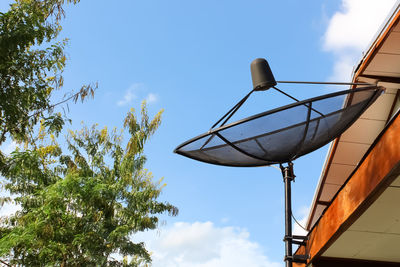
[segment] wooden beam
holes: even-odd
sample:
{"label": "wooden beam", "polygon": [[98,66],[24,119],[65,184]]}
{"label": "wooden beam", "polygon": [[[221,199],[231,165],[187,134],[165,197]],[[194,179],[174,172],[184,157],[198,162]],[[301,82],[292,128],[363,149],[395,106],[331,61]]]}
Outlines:
{"label": "wooden beam", "polygon": [[319,200],[318,199],[317,204],[326,206],[330,206],[328,205],[332,202],[328,201],[323,201]]}
{"label": "wooden beam", "polygon": [[357,77],[358,79],[361,78],[368,78],[377,80],[381,82],[397,83],[400,84],[400,77],[392,77],[376,75],[366,75],[364,74]]}

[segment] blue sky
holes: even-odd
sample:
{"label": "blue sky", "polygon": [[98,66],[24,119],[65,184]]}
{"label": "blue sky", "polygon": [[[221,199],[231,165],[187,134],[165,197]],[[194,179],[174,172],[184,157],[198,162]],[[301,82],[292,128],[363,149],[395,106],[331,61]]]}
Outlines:
{"label": "blue sky", "polygon": [[[72,128],[80,128],[80,122],[121,127],[124,116],[131,107],[139,109],[141,100],[147,99],[150,113],[154,114],[161,108],[165,109],[161,127],[145,148],[148,159],[147,168],[153,172],[155,179],[162,177],[167,184],[161,198],[177,206],[181,210],[176,218],[163,217],[166,223],[158,233],[146,233],[137,238],[148,242],[155,258],[155,266],[283,266],[283,185],[280,173],[274,168],[236,168],[215,166],[191,160],[172,153],[173,149],[182,142],[208,130],[212,124],[251,89],[250,62],[257,57],[267,58],[277,80],[350,81],[351,68],[359,58],[395,1],[348,0],[272,1],[253,0],[243,1],[175,1],[130,1],[83,0],[78,5],[67,6],[62,35],[71,39],[66,51],[69,59],[65,73],[65,91],[74,91],[84,83],[98,82],[99,86],[94,99],[82,104],[70,105],[70,116],[74,122]],[[327,146],[295,161],[296,181],[293,186],[293,213],[304,223],[316,187],[327,150]],[[273,101],[263,92],[246,109],[247,113],[263,111],[282,103]],[[302,99],[328,92],[331,88],[284,87],[297,97]],[[0,4],[1,10],[6,10],[5,1]]]}

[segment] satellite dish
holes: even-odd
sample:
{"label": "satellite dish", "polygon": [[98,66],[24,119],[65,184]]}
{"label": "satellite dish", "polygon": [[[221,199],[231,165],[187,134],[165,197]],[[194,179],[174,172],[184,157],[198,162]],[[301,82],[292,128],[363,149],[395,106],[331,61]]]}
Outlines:
{"label": "satellite dish", "polygon": [[[291,182],[295,178],[292,161],[325,145],[340,135],[357,120],[366,109],[384,92],[384,88],[372,84],[358,83],[304,82],[276,81],[266,60],[258,58],[251,63],[253,89],[219,120],[212,126],[210,130],[179,145],[174,152],[193,159],[208,163],[226,166],[246,167],[265,166],[279,163],[285,183],[285,234],[286,252],[285,259],[287,267],[292,266],[292,262],[306,262],[309,255],[292,255],[292,244],[303,244],[306,238],[305,236],[292,236],[291,205]],[[237,121],[228,123],[230,118],[234,115],[254,92],[270,90],[275,90],[293,99],[294,103],[281,107],[263,112]],[[357,88],[336,92],[300,101],[275,86],[280,83],[323,84],[361,86]]]}
{"label": "satellite dish", "polygon": [[[212,128],[207,132],[185,142],[177,147],[175,152],[196,160],[219,165],[244,167],[265,166],[290,162],[325,145],[334,139],[348,128],[374,101],[383,91],[375,86],[369,86],[361,88],[337,92],[297,102],[275,109],[260,113],[250,117],[218,127]],[[343,95],[349,100],[343,107]]]}

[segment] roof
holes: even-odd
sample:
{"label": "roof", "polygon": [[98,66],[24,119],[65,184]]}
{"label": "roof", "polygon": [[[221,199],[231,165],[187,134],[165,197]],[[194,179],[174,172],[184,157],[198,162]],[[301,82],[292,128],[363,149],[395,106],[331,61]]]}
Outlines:
{"label": "roof", "polygon": [[331,143],[321,174],[317,188],[314,197],[307,223],[307,229],[310,230],[316,223],[342,187],[355,170],[366,153],[379,135],[391,119],[394,113],[399,107],[399,96],[398,89],[400,86],[400,0],[396,4],[355,69],[353,73],[353,81],[375,83],[386,88],[386,93],[379,98],[354,124],[339,137]]}

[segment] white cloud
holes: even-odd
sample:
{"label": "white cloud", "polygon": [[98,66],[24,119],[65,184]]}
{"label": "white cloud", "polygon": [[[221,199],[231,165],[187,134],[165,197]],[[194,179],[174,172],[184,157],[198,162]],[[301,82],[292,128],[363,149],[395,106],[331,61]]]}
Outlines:
{"label": "white cloud", "polygon": [[142,87],[142,84],[139,84],[138,83],[131,85],[125,92],[125,93],[122,99],[117,102],[117,105],[120,106],[124,106],[132,103],[132,101],[136,98],[135,91],[136,91]]}
{"label": "white cloud", "polygon": [[229,222],[230,220],[231,219],[227,217],[223,217],[220,221],[221,223],[225,224]]}
{"label": "white cloud", "polygon": [[149,104],[154,103],[158,101],[158,97],[157,95],[153,93],[149,93],[146,98],[146,102]]}
{"label": "white cloud", "polygon": [[18,146],[16,142],[12,141],[8,142],[7,144],[3,144],[0,148],[3,153],[10,156],[11,152],[15,151],[15,150],[17,147]]}
{"label": "white cloud", "polygon": [[[0,217],[9,216],[13,214],[17,211],[21,209],[21,207],[12,203],[5,203],[2,205],[0,205]],[[5,155],[9,156],[18,146],[17,142],[11,141],[10,142],[2,144],[0,147],[0,149]],[[0,197],[9,197],[10,195],[4,190],[2,185],[4,181],[0,176]]]}
{"label": "white cloud", "polygon": [[117,103],[118,106],[125,106],[131,104],[134,100],[139,98],[141,99],[145,99],[148,104],[150,104],[154,103],[158,101],[158,96],[154,93],[148,93],[145,97],[145,93],[147,89],[145,87],[142,83],[134,83],[126,90],[124,96]]}
{"label": "white cloud", "polygon": [[353,68],[357,62],[361,57],[361,53],[357,53],[353,52],[355,53],[344,53],[337,55],[336,61],[335,61],[333,69],[333,74],[330,78],[331,81],[335,81],[342,82],[342,81],[346,82],[351,81]]}
{"label": "white cloud", "polygon": [[21,206],[11,203],[4,203],[4,205],[2,206],[0,206],[0,217],[8,216],[13,215],[16,211],[21,210]]}
{"label": "white cloud", "polygon": [[[0,218],[5,216],[9,216],[14,214],[17,211],[21,210],[21,206],[16,204],[15,205],[13,201],[9,202],[2,203],[4,204],[2,206],[0,203]],[[12,195],[12,197],[8,192],[4,190],[3,185],[4,181],[3,178],[0,178],[0,197],[9,197],[12,199],[14,199],[16,195]],[[1,218],[0,220],[1,222]]]}
{"label": "white cloud", "polygon": [[328,27],[323,38],[323,45],[325,50],[335,53],[336,61],[334,67],[334,71],[331,79],[338,81],[349,81],[353,67],[360,58],[364,48],[365,50],[388,15],[396,0],[342,0],[341,10],[335,13],[329,21]]}
{"label": "white cloud", "polygon": [[307,222],[309,211],[309,207],[305,206],[302,206],[297,213],[299,217],[296,216],[296,218],[298,222],[301,226],[300,226],[295,222],[294,221],[293,235],[307,235],[308,232],[307,231],[303,229],[303,227],[305,228]]}
{"label": "white cloud", "polygon": [[279,267],[284,265],[279,262],[272,262],[265,256],[261,247],[255,242],[249,241],[249,233],[244,229],[232,227],[216,227],[212,222],[200,222],[190,223],[180,222],[174,224],[171,228],[165,229],[160,232],[148,232],[135,236],[135,241],[143,240],[147,244],[147,248],[152,252],[153,267],[240,267],[244,266],[261,267]]}

